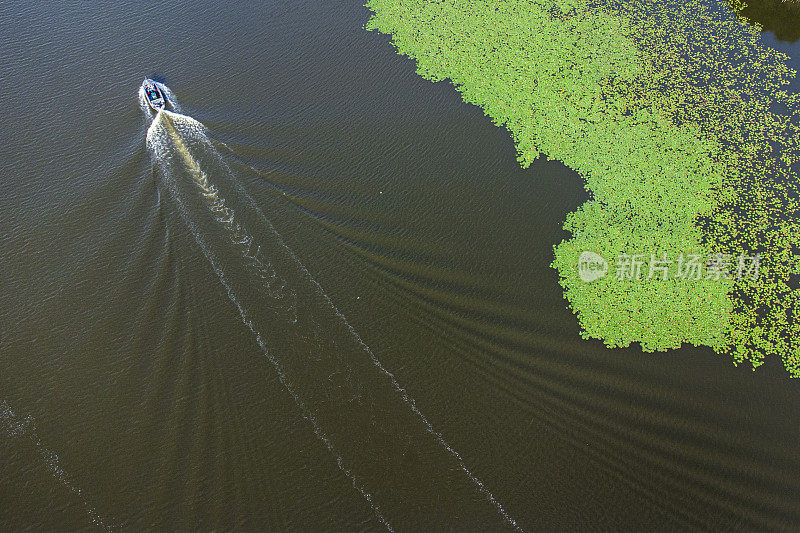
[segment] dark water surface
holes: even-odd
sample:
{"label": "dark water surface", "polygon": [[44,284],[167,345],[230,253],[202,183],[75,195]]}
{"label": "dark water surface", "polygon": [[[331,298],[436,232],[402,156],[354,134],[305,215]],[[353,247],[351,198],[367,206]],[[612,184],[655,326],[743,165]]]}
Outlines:
{"label": "dark water surface", "polygon": [[[44,3],[0,2],[0,84],[4,97],[0,158],[0,529],[158,528],[249,529],[505,529],[515,522],[524,529],[797,529],[800,525],[800,390],[774,357],[755,373],[703,348],[649,355],[581,340],[549,264],[565,215],[587,199],[579,177],[555,161],[520,170],[510,138],[445,83],[431,84],[416,76],[412,62],[395,54],[386,37],[362,30],[369,13],[356,2],[272,2]],[[136,99],[144,75],[160,78],[177,95],[187,118],[151,127]],[[765,35],[766,42],[800,58],[800,47]]]}

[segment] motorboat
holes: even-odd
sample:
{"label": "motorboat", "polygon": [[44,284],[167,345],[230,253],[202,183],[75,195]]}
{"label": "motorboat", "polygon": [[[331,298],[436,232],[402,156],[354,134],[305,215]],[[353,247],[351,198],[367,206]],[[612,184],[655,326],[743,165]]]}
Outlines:
{"label": "motorboat", "polygon": [[164,94],[156,82],[150,79],[145,79],[142,85],[143,91],[148,104],[155,112],[157,112],[166,108],[168,101]]}

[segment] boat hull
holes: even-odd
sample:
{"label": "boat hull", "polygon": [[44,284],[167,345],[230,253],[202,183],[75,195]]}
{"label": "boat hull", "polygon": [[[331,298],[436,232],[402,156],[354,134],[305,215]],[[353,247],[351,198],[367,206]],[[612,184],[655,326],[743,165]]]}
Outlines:
{"label": "boat hull", "polygon": [[168,100],[167,100],[162,91],[155,82],[149,79],[145,79],[142,86],[145,98],[149,107],[154,111],[157,112],[166,108]]}

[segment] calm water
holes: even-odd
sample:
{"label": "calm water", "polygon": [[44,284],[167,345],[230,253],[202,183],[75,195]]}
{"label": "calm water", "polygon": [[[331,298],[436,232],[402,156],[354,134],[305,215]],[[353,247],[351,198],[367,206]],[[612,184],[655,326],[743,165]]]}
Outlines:
{"label": "calm water", "polygon": [[[420,80],[411,61],[396,55],[385,36],[362,31],[369,14],[358,2],[165,2],[131,5],[67,2],[32,5],[14,0],[0,4],[0,84],[4,97],[0,151],[0,529],[157,528],[395,530],[438,529],[640,529],[797,529],[800,525],[800,390],[774,358],[755,373],[701,348],[651,355],[582,341],[549,264],[565,215],[587,199],[579,177],[556,162],[519,169],[510,138],[446,84]],[[152,125],[136,99],[144,75],[166,82],[183,111]],[[769,44],[800,58],[800,46],[764,35]]]}

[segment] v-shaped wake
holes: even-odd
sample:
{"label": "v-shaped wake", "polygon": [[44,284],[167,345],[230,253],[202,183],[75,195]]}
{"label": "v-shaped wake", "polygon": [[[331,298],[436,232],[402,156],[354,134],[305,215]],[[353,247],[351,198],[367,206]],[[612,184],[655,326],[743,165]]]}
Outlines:
{"label": "v-shaped wake", "polygon": [[186,115],[160,110],[148,130],[147,142],[165,187],[240,316],[315,434],[335,459],[336,464],[368,504],[379,521],[391,531],[389,516],[402,523],[424,528],[498,527],[498,520],[513,528],[521,528],[479,479],[468,469],[461,455],[444,440],[393,375],[382,364],[288,246],[238,180],[209,139],[202,124]]}

